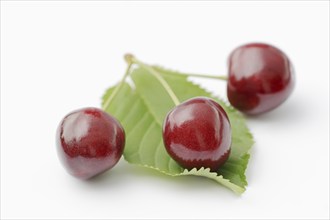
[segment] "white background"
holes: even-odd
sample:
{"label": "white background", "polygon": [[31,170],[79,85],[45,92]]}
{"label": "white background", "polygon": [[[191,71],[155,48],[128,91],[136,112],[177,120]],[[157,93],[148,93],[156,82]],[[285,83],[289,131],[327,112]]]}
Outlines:
{"label": "white background", "polygon": [[[290,218],[307,219],[329,218],[329,2],[238,2],[174,2],[139,2],[135,1],[117,2],[60,1],[56,2],[19,2],[1,1],[1,218],[43,218],[172,218],[228,218],[243,219]],[[226,60],[228,55],[237,45],[253,41],[260,41],[274,44],[286,52],[295,65],[297,82],[294,92],[287,102],[273,112],[246,120],[255,137],[256,143],[251,152],[251,158],[247,173],[249,184],[245,193],[239,196],[210,180],[194,177],[171,178],[152,171],[130,165],[123,160],[112,170],[90,181],[80,181],[68,175],[59,162],[55,148],[55,130],[62,117],[72,110],[87,106],[100,107],[100,99],[105,89],[119,81],[126,67],[123,56],[127,51],[135,54],[140,60],[187,72],[218,74],[226,74]],[[196,80],[226,99],[224,81]]]}

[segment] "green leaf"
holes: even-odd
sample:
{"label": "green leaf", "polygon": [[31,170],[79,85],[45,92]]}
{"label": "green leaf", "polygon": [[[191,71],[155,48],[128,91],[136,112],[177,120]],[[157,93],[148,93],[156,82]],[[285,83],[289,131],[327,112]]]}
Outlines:
{"label": "green leaf", "polygon": [[[107,108],[106,111],[116,117],[122,124],[125,129],[126,135],[126,144],[124,152],[124,158],[130,163],[139,165],[155,169],[165,174],[173,176],[190,175],[203,176],[212,179],[229,188],[238,194],[243,193],[247,184],[245,173],[249,158],[248,152],[253,143],[253,139],[246,125],[243,117],[234,109],[196,84],[189,81],[186,76],[179,75],[175,72],[163,69],[159,67],[153,67],[167,82],[181,102],[193,97],[200,96],[210,97],[217,101],[226,111],[230,120],[232,128],[232,149],[231,154],[227,162],[216,172],[212,172],[207,168],[187,170],[178,165],[167,153],[163,144],[162,135],[162,127],[163,121],[168,111],[175,106],[171,98],[156,78],[143,68],[137,68],[130,74],[135,86],[125,83]],[[103,98],[103,104],[112,92],[114,88],[110,88],[105,94]]]}

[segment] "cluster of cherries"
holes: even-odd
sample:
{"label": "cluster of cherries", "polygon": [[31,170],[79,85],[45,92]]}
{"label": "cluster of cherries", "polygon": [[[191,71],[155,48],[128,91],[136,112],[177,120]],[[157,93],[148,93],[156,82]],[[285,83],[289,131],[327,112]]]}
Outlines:
{"label": "cluster of cherries", "polygon": [[[229,119],[223,108],[216,102],[209,98],[203,97],[196,97],[188,100],[178,105],[167,114],[163,126],[163,141],[168,154],[181,166],[188,169],[205,167],[215,172],[226,162],[230,154],[231,142],[231,127]],[[237,48],[229,55],[227,93],[228,99],[232,106],[244,113],[250,115],[255,115],[270,111],[285,101],[292,91],[294,84],[294,74],[292,65],[286,55],[278,49],[270,45],[257,43],[243,45]],[[125,144],[125,132],[119,121],[107,113],[97,108],[84,108],[70,113],[60,122],[56,136],[58,154],[61,161],[69,173],[76,177],[83,179],[88,179],[113,167],[122,156]]]}

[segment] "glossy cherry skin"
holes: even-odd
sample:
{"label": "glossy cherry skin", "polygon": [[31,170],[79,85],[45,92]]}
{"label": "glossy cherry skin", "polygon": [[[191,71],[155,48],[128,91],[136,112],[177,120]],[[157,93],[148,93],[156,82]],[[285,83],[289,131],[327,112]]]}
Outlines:
{"label": "glossy cherry skin", "polygon": [[291,63],[287,56],[280,50],[270,45],[259,43],[253,43],[241,46],[237,48],[230,54],[228,62],[228,75],[227,94],[229,102],[237,109],[247,114],[255,115],[270,111],[278,106],[286,100],[293,90],[294,84],[294,71]]}
{"label": "glossy cherry skin", "polygon": [[60,160],[68,172],[69,173],[74,176],[81,179],[88,179],[113,167],[118,162],[122,155],[125,143],[125,133],[123,128],[119,122],[113,117],[101,110],[96,108],[85,108],[71,112],[65,116],[58,126],[56,137],[57,149],[58,155]]}
{"label": "glossy cherry skin", "polygon": [[197,97],[186,101],[177,106],[169,112],[165,119],[163,126],[163,139],[165,147],[169,155],[180,165],[185,168],[190,169],[196,168],[198,169],[202,167],[211,169],[211,171],[217,171],[227,160],[230,154],[231,140],[231,128],[229,120],[226,113],[220,105],[211,99],[204,97]]}

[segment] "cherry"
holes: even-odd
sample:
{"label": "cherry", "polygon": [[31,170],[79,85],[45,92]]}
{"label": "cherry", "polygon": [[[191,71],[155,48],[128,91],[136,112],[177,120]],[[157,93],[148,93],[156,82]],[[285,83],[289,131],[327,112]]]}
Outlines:
{"label": "cherry", "polygon": [[235,108],[247,114],[260,114],[271,110],[275,108],[285,101],[292,92],[294,84],[294,73],[292,65],[286,55],[278,49],[270,45],[259,43],[253,43],[241,46],[234,50],[229,57],[229,75],[227,87],[227,94],[229,101]]}
{"label": "cherry", "polygon": [[125,141],[125,136],[124,129],[116,119],[100,109],[94,108],[85,108],[71,112],[65,116],[58,126],[56,137],[58,155],[63,165],[70,174],[81,179],[88,179],[113,167],[119,160],[123,152]]}
{"label": "cherry", "polygon": [[170,156],[179,164],[183,167],[189,169],[196,168],[198,169],[202,167],[211,169],[211,171],[217,171],[221,165],[225,163],[229,156],[231,143],[231,129],[229,120],[226,113],[220,105],[211,99],[204,97],[196,97],[188,100],[178,105],[167,114],[163,126],[163,139],[165,147]]}

